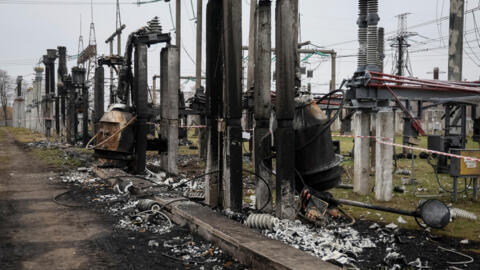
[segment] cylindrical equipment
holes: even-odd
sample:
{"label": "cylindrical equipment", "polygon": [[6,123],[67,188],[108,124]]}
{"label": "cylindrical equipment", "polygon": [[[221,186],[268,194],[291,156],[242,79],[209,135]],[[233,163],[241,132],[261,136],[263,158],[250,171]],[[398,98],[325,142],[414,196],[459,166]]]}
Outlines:
{"label": "cylindrical equipment", "polygon": [[336,154],[333,145],[331,137],[330,126],[333,121],[327,118],[316,103],[312,102],[307,104],[303,103],[296,107],[294,123],[295,137],[295,167],[298,172],[295,185],[297,191],[301,191],[303,187],[302,179],[307,186],[319,191],[323,191],[334,187],[340,183],[342,170],[339,165],[341,161],[341,156]]}
{"label": "cylindrical equipment", "polygon": [[378,48],[377,25],[379,20],[378,11],[378,0],[369,0],[367,6],[368,11],[367,20],[367,70],[378,70],[378,55],[377,46]]}
{"label": "cylindrical equipment", "polygon": [[367,64],[367,4],[368,0],[359,0],[358,4],[359,6],[359,16],[357,21],[358,29],[358,33],[359,49],[358,54],[357,67],[358,71],[364,70]]}

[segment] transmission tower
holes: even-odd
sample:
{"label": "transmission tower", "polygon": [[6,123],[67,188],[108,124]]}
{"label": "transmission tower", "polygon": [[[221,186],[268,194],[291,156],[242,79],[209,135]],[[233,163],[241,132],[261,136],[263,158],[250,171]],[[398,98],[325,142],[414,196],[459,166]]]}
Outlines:
{"label": "transmission tower", "polygon": [[408,47],[410,47],[408,40],[410,37],[418,35],[414,32],[408,32],[407,17],[410,13],[403,13],[396,16],[398,20],[397,31],[396,36],[390,38],[389,41],[391,41],[391,47],[396,49],[395,52],[395,61],[393,61],[394,69],[396,75],[401,76],[405,75],[405,69],[409,74],[411,76],[413,76],[411,66],[411,64],[408,51]]}
{"label": "transmission tower", "polygon": [[93,78],[94,70],[96,66],[97,54],[97,48],[95,28],[93,17],[93,0],[91,0],[91,18],[89,38],[89,42],[87,47],[81,52],[77,61],[78,65],[84,65],[87,63],[86,71],[87,69],[87,84],[91,84]]}
{"label": "transmission tower", "polygon": [[83,39],[82,32],[82,18],[80,14],[80,33],[78,43],[77,54],[77,56],[78,58],[84,49]]}

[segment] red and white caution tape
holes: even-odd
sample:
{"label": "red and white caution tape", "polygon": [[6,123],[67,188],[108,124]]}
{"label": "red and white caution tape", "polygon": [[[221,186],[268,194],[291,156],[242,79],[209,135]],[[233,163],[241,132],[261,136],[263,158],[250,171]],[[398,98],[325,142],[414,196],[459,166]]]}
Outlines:
{"label": "red and white caution tape", "polygon": [[384,144],[399,147],[415,150],[422,151],[429,153],[445,156],[462,159],[469,161],[471,161],[480,162],[479,158],[465,156],[459,155],[443,152],[427,149],[413,146],[409,146],[395,143],[394,144],[393,139],[390,138],[370,136],[364,136],[344,135],[340,135],[332,134],[332,137],[342,137],[359,138],[363,138],[374,139],[378,142]]}

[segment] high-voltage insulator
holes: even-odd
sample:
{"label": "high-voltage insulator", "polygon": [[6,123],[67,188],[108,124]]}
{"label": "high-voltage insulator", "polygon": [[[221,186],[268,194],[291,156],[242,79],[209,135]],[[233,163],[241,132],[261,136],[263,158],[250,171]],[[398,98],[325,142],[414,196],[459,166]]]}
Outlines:
{"label": "high-voltage insulator", "polygon": [[367,64],[367,11],[368,9],[367,0],[359,0],[358,4],[359,8],[359,16],[357,22],[359,28],[358,29],[358,35],[359,45],[358,58],[357,62],[358,70],[363,70]]}
{"label": "high-voltage insulator", "polygon": [[472,220],[477,220],[477,216],[475,214],[465,210],[457,208],[451,208],[450,211],[451,218],[455,218],[453,219],[460,218]]}
{"label": "high-voltage insulator", "polygon": [[149,30],[153,32],[162,32],[162,26],[160,24],[159,20],[157,16],[156,15],[153,19],[147,22]]}
{"label": "high-voltage insulator", "polygon": [[378,70],[377,64],[378,62],[378,53],[377,48],[378,44],[377,33],[377,25],[379,20],[378,11],[378,0],[369,0],[367,5],[368,9],[367,22],[368,26],[367,27],[367,69],[372,70]]}
{"label": "high-voltage insulator", "polygon": [[245,223],[248,227],[258,229],[266,229],[273,230],[274,227],[279,224],[279,219],[272,216],[268,214],[250,214],[247,219]]}

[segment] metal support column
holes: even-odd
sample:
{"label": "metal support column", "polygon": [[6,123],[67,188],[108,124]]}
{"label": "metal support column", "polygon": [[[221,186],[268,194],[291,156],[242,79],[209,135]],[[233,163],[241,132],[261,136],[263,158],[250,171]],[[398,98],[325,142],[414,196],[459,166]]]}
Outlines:
{"label": "metal support column", "polygon": [[221,204],[220,183],[222,172],[222,167],[219,158],[219,154],[221,151],[221,146],[219,142],[223,140],[218,128],[218,119],[219,115],[223,110],[223,61],[221,44],[223,33],[223,1],[209,0],[207,5],[206,16],[206,89],[207,111],[207,159],[205,189],[205,203],[212,207],[216,207]]}
{"label": "metal support column", "polygon": [[100,120],[104,113],[104,80],[105,74],[104,67],[100,66],[96,68],[95,73],[94,99],[94,114],[95,112],[93,119],[94,130],[94,134],[97,134],[98,130],[98,125]]}
{"label": "metal support column", "polygon": [[137,174],[141,174],[145,173],[146,163],[147,137],[147,125],[146,123],[148,119],[148,85],[147,46],[144,44],[138,44],[135,46],[134,69],[134,88],[136,93],[134,103],[136,110],[137,119],[136,120],[135,149],[135,171]]}
{"label": "metal support column", "polygon": [[242,109],[242,89],[241,85],[242,57],[242,52],[241,5],[242,1],[224,0],[223,5],[224,36],[223,41],[224,48],[225,76],[224,102],[226,105],[224,109],[226,123],[223,154],[223,177],[225,186],[224,195],[224,207],[239,212],[242,208],[243,195],[242,172],[242,129],[241,125]]}
{"label": "metal support column", "polygon": [[[272,165],[271,154],[271,137],[269,129],[271,110],[271,16],[271,0],[260,0],[257,12],[258,29],[256,38],[258,45],[255,64],[254,111],[255,115],[254,142],[254,156],[255,172],[267,182],[270,186]],[[256,208],[269,212],[272,210],[272,198],[268,188],[262,180],[257,178],[256,181]]]}
{"label": "metal support column", "polygon": [[277,150],[277,161],[276,165],[277,169],[276,192],[276,213],[278,218],[295,219],[295,213],[294,190],[295,184],[295,136],[293,128],[293,122],[295,105],[294,101],[295,91],[295,86],[297,47],[298,38],[294,35],[298,33],[297,28],[297,14],[298,0],[277,0],[276,5],[276,54],[277,58],[276,65],[277,98],[276,96],[277,120],[278,125],[275,136],[275,142]]}

